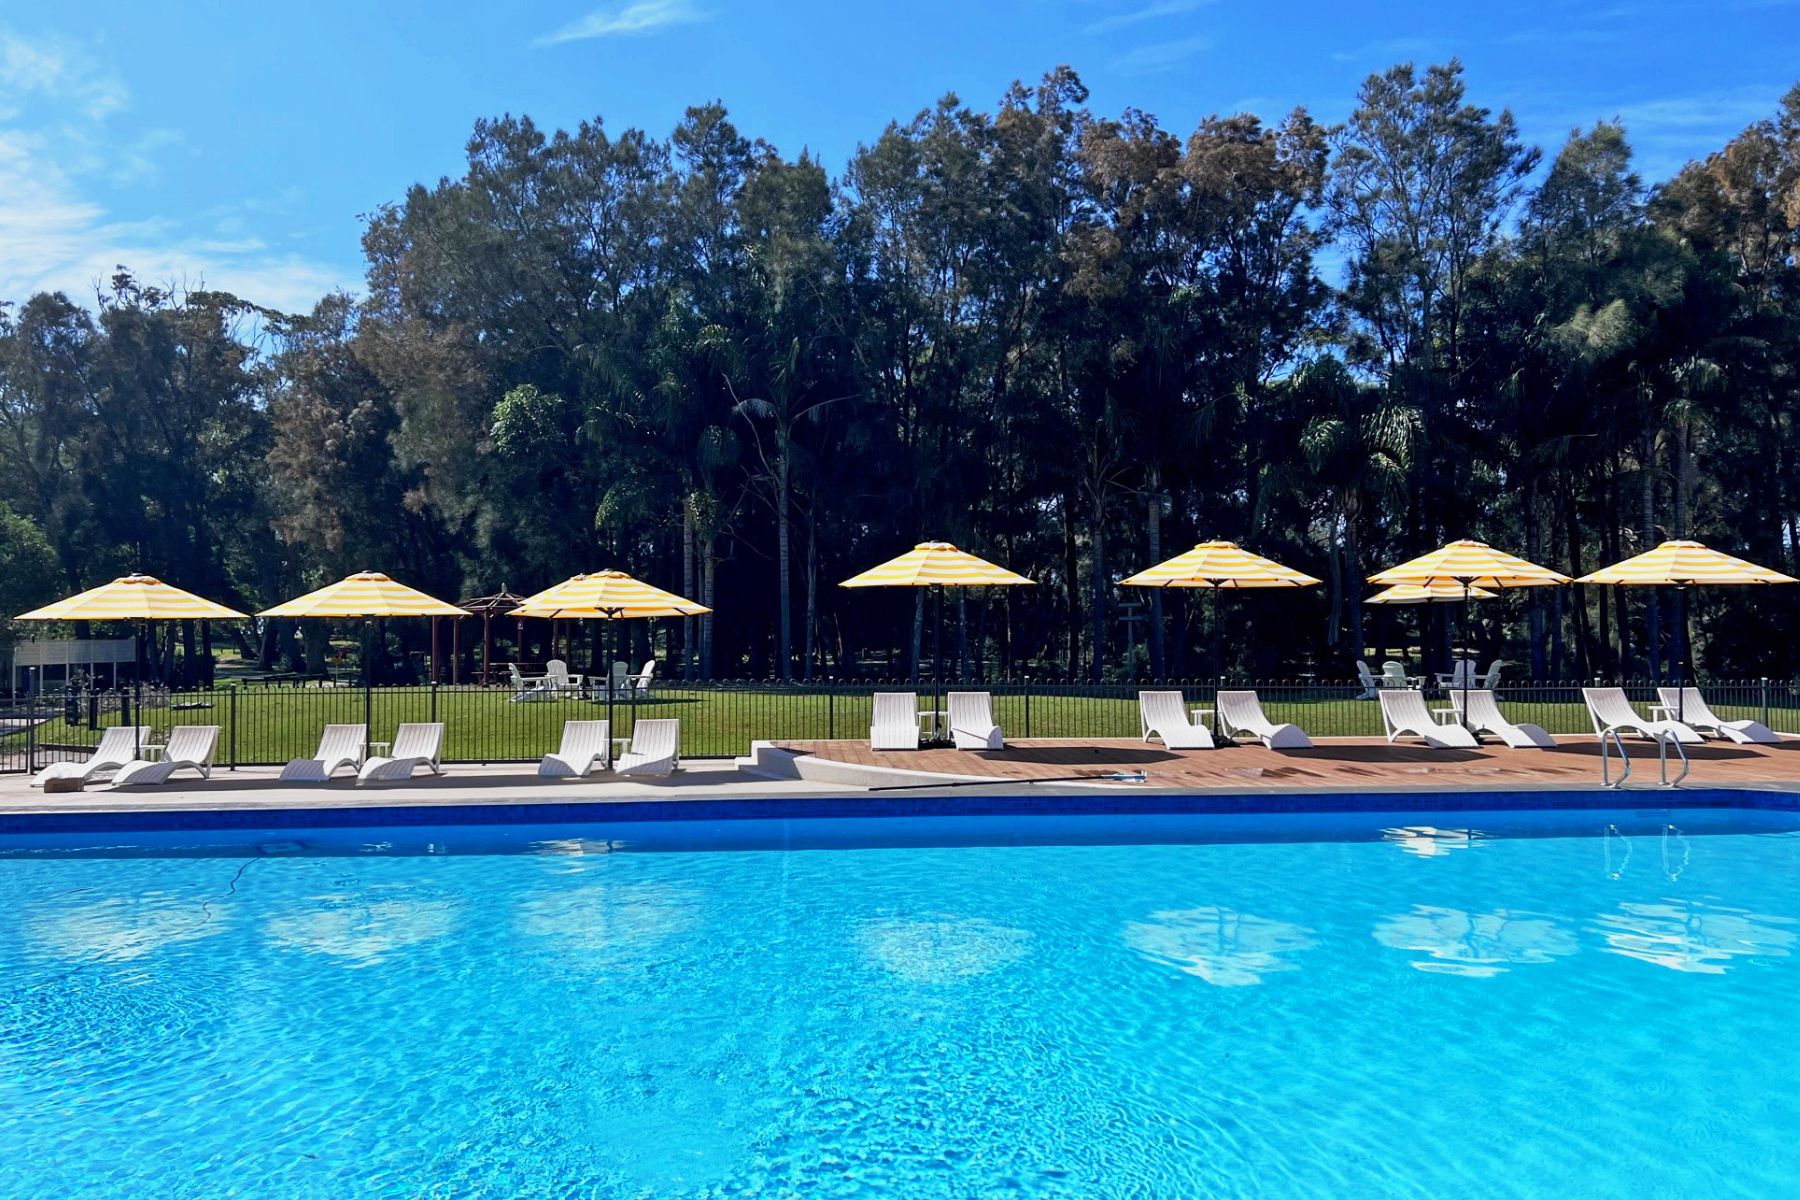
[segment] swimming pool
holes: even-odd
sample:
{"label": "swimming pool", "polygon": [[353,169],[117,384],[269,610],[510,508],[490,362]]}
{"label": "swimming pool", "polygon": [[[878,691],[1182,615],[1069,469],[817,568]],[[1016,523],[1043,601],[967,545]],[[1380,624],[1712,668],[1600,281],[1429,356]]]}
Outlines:
{"label": "swimming pool", "polygon": [[150,1197],[903,1196],[907,1197],[1790,1196],[1800,1187],[1800,816],[1718,811],[832,821],[539,829],[425,829],[0,838],[0,1196]]}

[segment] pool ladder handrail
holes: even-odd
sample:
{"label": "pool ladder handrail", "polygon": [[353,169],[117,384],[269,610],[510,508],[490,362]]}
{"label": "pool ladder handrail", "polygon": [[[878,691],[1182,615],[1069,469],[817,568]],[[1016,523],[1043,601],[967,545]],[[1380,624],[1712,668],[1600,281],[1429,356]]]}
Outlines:
{"label": "pool ladder handrail", "polygon": [[[1615,789],[1622,788],[1632,771],[1632,764],[1618,727],[1607,727],[1599,733],[1602,761],[1603,787]],[[1656,736],[1659,753],[1660,786],[1672,789],[1680,786],[1691,771],[1691,763],[1678,737],[1672,734]],[[1616,750],[1624,769],[1615,782],[1611,776],[1608,749],[1609,740]],[[1672,782],[1669,777],[1668,750],[1672,744],[1682,763],[1681,772]]]}

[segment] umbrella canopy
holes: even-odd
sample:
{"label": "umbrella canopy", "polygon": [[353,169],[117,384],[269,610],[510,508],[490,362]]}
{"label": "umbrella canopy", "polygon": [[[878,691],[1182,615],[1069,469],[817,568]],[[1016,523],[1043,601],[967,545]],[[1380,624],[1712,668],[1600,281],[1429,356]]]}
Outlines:
{"label": "umbrella canopy", "polygon": [[80,620],[93,621],[124,620],[147,621],[244,618],[246,614],[209,601],[147,575],[132,574],[13,618],[22,621]]}
{"label": "umbrella canopy", "polygon": [[1482,542],[1467,539],[1452,542],[1429,554],[1369,576],[1368,582],[1379,585],[1410,584],[1425,586],[1447,583],[1462,589],[1486,588],[1492,589],[1559,585],[1570,583],[1569,577],[1491,547]]}
{"label": "umbrella canopy", "polygon": [[949,542],[924,542],[916,545],[913,550],[841,582],[839,586],[849,588],[888,586],[905,587],[1034,585],[1033,580],[959,549]]}
{"label": "umbrella canopy", "polygon": [[521,602],[510,614],[519,617],[624,619],[705,615],[712,609],[644,583],[621,571],[605,570],[593,574],[579,575],[538,593]]}
{"label": "umbrella canopy", "polygon": [[[1460,601],[1465,598],[1463,590],[1459,585],[1448,583],[1435,583],[1430,585],[1396,584],[1366,599],[1364,603],[1378,605],[1408,605],[1428,603]],[[1497,592],[1474,586],[1467,594],[1470,599],[1496,599]]]}
{"label": "umbrella canopy", "polygon": [[1586,584],[1669,586],[1763,584],[1796,583],[1794,578],[1711,549],[1696,540],[1665,541],[1654,549],[1582,577],[1578,582]]}
{"label": "umbrella canopy", "polygon": [[462,617],[469,614],[463,609],[396,582],[380,572],[365,571],[260,612],[258,616],[300,618],[412,617]]}
{"label": "umbrella canopy", "polygon": [[1228,588],[1273,588],[1314,586],[1321,581],[1268,559],[1253,554],[1228,541],[1207,541],[1199,544],[1185,553],[1122,580],[1122,585],[1140,587]]}

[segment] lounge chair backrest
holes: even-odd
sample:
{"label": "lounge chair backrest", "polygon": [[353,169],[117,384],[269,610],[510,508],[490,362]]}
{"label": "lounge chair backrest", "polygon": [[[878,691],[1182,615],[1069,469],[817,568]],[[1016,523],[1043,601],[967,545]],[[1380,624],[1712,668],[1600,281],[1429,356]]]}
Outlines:
{"label": "lounge chair backrest", "polygon": [[1229,728],[1263,731],[1273,727],[1263,710],[1256,692],[1244,690],[1220,690],[1217,695],[1217,708],[1221,718]]}
{"label": "lounge chair backrest", "polygon": [[1465,691],[1458,688],[1450,693],[1452,704],[1459,715],[1463,716],[1475,727],[1492,731],[1499,726],[1510,725],[1499,709],[1495,692],[1485,689],[1472,689]]}
{"label": "lounge chair backrest", "polygon": [[1629,702],[1622,688],[1612,687],[1583,688],[1584,698],[1595,720],[1605,727],[1642,725],[1646,723]]}
{"label": "lounge chair backrest", "polygon": [[650,758],[673,757],[678,751],[680,723],[678,719],[642,719],[635,723],[632,730],[631,751],[634,755],[640,755]]}
{"label": "lounge chair backrest", "polygon": [[1190,722],[1185,708],[1183,693],[1177,690],[1139,691],[1140,708],[1144,725],[1149,729],[1154,730],[1169,727],[1179,728],[1188,726]]}
{"label": "lounge chair backrest", "polygon": [[610,724],[607,720],[565,720],[558,752],[564,758],[576,761],[587,761],[594,757],[610,759]]}
{"label": "lounge chair backrest", "polygon": [[872,726],[878,728],[911,724],[916,729],[919,721],[917,692],[894,693],[874,693],[872,708]]}
{"label": "lounge chair backrest", "polygon": [[163,754],[164,760],[170,762],[191,762],[210,763],[216,749],[220,728],[216,725],[183,725],[173,729]]}
{"label": "lounge chair backrest", "polygon": [[1397,728],[1430,729],[1435,723],[1426,706],[1423,693],[1410,689],[1384,689],[1379,697],[1383,713],[1390,726]]}
{"label": "lounge chair backrest", "polygon": [[367,741],[367,726],[362,724],[327,724],[322,732],[317,755],[317,760],[329,762],[349,759],[360,763],[365,753]]}
{"label": "lounge chair backrest", "polygon": [[1658,687],[1659,702],[1668,709],[1672,718],[1678,712],[1683,723],[1705,727],[1721,727],[1723,724],[1712,711],[1698,689],[1694,687]]}
{"label": "lounge chair backrest", "polygon": [[116,726],[104,730],[99,744],[92,755],[90,761],[107,762],[125,762],[136,757],[142,744],[150,740],[152,731],[148,726]]}
{"label": "lounge chair backrest", "polygon": [[991,694],[986,692],[951,692],[946,695],[949,724],[954,729],[962,729],[981,733],[995,724],[992,714]]}
{"label": "lounge chair backrest", "polygon": [[439,757],[444,727],[444,723],[403,723],[398,726],[389,757],[396,759],[414,758],[435,760]]}

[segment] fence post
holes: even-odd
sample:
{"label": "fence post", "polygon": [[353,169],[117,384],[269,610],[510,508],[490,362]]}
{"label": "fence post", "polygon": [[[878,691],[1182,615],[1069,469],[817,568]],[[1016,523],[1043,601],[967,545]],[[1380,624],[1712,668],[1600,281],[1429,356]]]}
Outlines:
{"label": "fence post", "polygon": [[1765,676],[1760,679],[1761,709],[1761,723],[1765,726],[1769,726],[1770,716],[1769,679]]}
{"label": "fence post", "polygon": [[36,731],[37,727],[36,714],[36,697],[34,696],[28,700],[26,708],[26,751],[26,772],[28,776],[36,774]]}
{"label": "fence post", "polygon": [[828,740],[835,740],[835,689],[833,677],[828,677],[825,682],[828,702]]}
{"label": "fence post", "polygon": [[434,724],[438,719],[438,690],[439,686],[435,679],[434,679],[431,685],[430,698],[430,719]]}
{"label": "fence post", "polygon": [[234,686],[228,693],[228,725],[229,769],[235,771],[238,765],[237,750],[237,734],[238,728],[237,715],[237,690]]}
{"label": "fence post", "polygon": [[1027,675],[1024,679],[1024,737],[1031,738],[1031,678]]}

